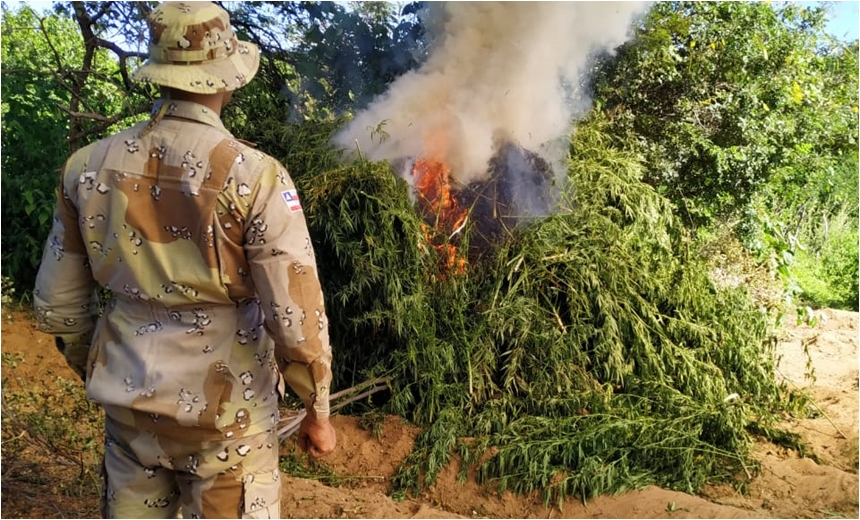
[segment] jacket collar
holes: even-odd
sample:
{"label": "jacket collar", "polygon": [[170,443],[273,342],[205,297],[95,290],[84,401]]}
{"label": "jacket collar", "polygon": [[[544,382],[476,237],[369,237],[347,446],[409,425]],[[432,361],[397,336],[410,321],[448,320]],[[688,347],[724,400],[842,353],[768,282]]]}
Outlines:
{"label": "jacket collar", "polygon": [[181,100],[170,100],[160,99],[154,102],[152,109],[152,116],[154,119],[160,111],[164,103],[168,104],[166,110],[163,114],[163,117],[171,117],[180,118],[208,125],[218,129],[232,137],[232,135],[224,126],[219,115],[206,106],[189,101]]}

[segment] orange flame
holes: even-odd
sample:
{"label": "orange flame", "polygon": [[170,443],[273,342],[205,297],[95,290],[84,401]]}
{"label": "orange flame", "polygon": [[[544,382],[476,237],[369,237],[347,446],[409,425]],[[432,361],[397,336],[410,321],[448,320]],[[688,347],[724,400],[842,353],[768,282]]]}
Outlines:
{"label": "orange flame", "polygon": [[419,158],[414,165],[412,173],[416,178],[415,186],[418,193],[419,206],[426,217],[436,217],[433,228],[426,224],[421,227],[428,241],[444,259],[446,272],[465,273],[466,259],[449,240],[460,231],[465,224],[468,213],[465,209],[461,208],[451,193],[450,170],[443,162],[431,159]]}

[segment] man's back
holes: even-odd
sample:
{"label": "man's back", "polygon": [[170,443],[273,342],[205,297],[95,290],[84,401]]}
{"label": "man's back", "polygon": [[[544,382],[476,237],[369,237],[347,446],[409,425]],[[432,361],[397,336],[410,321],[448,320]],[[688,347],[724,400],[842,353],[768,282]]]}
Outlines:
{"label": "man's back", "polygon": [[180,101],[171,102],[164,119],[150,132],[140,135],[145,125],[139,125],[82,149],[70,159],[64,181],[65,191],[78,209],[83,235],[95,279],[122,299],[153,302],[166,307],[231,304],[236,300],[255,296],[242,248],[244,224],[256,195],[251,188],[258,183],[262,167],[274,167],[270,158],[238,141],[222,128],[219,118],[200,105]]}
{"label": "man's back", "polygon": [[[276,161],[233,138],[206,107],[186,101],[170,101],[162,120],[152,130],[141,124],[82,149],[68,161],[63,181],[67,205],[58,212],[67,235],[80,232],[80,240],[53,236],[48,250],[58,262],[41,274],[42,283],[52,279],[72,278],[84,257],[96,281],[114,294],[93,340],[88,366],[88,395],[122,423],[166,435],[218,439],[270,429],[277,420],[277,372],[271,339],[264,331],[265,320],[251,275],[254,261],[285,260],[283,291],[293,290],[286,274],[289,265],[314,265],[304,222],[287,199],[294,191],[288,175]],[[309,309],[291,308],[286,296],[264,298],[288,334],[306,336],[302,330]],[[271,208],[271,190],[281,192],[282,207]],[[289,253],[300,242],[305,255]],[[320,290],[314,273],[311,292]],[[85,244],[85,251],[74,251],[74,244]],[[63,304],[56,299],[42,309]]]}

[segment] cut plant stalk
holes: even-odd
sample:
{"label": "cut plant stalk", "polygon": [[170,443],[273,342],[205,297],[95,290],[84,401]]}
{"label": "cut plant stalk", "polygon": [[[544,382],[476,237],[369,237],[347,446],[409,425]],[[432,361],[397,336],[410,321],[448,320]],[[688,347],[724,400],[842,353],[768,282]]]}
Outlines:
{"label": "cut plant stalk", "polygon": [[[376,393],[389,388],[385,379],[380,378],[375,380],[369,380],[352,387],[335,393],[330,396],[330,411],[334,412],[350,403],[358,401]],[[301,410],[295,415],[290,417],[286,425],[278,429],[278,434],[279,440],[284,441],[297,431],[307,414],[307,410]],[[367,390],[356,394],[355,393],[367,388]]]}

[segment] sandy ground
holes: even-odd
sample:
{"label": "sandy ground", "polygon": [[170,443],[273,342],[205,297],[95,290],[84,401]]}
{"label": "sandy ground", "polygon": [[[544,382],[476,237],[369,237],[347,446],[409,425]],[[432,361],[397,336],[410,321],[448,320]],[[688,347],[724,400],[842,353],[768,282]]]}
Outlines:
{"label": "sandy ground", "polygon": [[[796,452],[763,442],[755,446],[762,468],[744,495],[727,486],[708,487],[700,497],[651,487],[617,496],[600,497],[585,504],[573,498],[560,507],[545,507],[538,497],[491,493],[471,480],[462,485],[456,480],[457,466],[444,469],[435,485],[418,496],[397,502],[388,495],[391,477],[411,449],[417,430],[396,417],[386,417],[379,437],[362,428],[357,417],[339,416],[334,418],[339,440],[338,450],[324,461],[328,468],[343,477],[344,483],[335,487],[313,480],[284,475],[282,513],[284,518],[599,518],[858,518],[858,313],[828,310],[824,321],[815,327],[788,323],[780,331],[778,376],[797,386],[808,388],[818,409],[812,418],[790,421],[785,425],[802,436],[816,457],[801,458]],[[52,339],[36,331],[26,314],[4,310],[2,324],[3,379],[8,382],[7,392],[29,381],[41,381],[59,375],[71,379],[72,375],[54,349]],[[47,477],[35,483],[4,482],[2,493],[2,517],[54,518],[96,516],[93,495],[72,496],[67,492],[57,492],[51,477],[68,478],[61,467],[53,471],[49,464],[45,469]],[[807,378],[807,350],[813,363],[815,379]]]}

